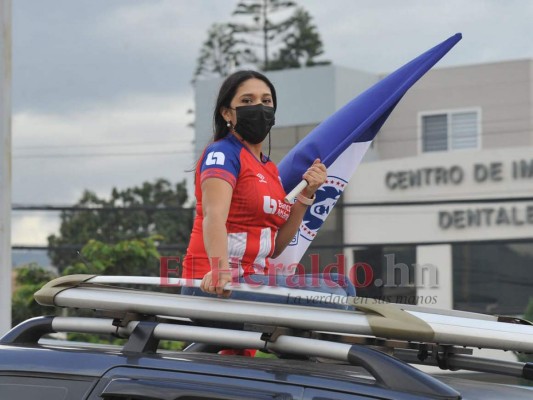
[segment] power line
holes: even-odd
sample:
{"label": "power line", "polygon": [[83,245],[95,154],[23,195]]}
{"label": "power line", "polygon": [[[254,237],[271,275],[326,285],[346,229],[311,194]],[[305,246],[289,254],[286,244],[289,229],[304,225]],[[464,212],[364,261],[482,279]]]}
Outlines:
{"label": "power line", "polygon": [[[519,197],[498,197],[492,198],[470,199],[417,200],[413,201],[375,202],[340,203],[336,206],[339,208],[367,207],[419,206],[430,205],[457,204],[494,203],[523,202],[533,201],[533,196],[523,196]],[[114,207],[106,206],[102,207],[88,206],[82,206],[48,205],[44,204],[40,205],[33,205],[13,204],[12,211],[105,211],[109,212],[118,211],[125,211],[129,212],[142,211],[158,211],[162,212],[169,211],[192,211],[196,207],[185,207],[167,206],[163,207],[155,206],[143,206],[143,205],[128,207]]]}
{"label": "power line", "polygon": [[83,144],[71,144],[49,145],[36,145],[16,146],[12,149],[17,150],[38,149],[59,148],[80,148],[103,147],[120,147],[141,146],[150,145],[173,144],[185,144],[187,143],[192,144],[192,140],[170,140],[168,141],[150,141],[128,142],[107,142]]}
{"label": "power line", "polygon": [[14,204],[12,207],[12,211],[98,211],[96,212],[105,211],[126,211],[130,212],[141,211],[158,211],[162,212],[173,211],[190,211],[194,209],[194,207],[187,207],[167,206],[163,207],[153,206],[143,206],[121,207],[115,207],[105,206],[101,207],[77,206],[43,205],[28,205]]}
{"label": "power line", "polygon": [[[76,153],[72,154],[64,153],[40,154],[14,154],[13,159],[32,159],[87,158],[112,157],[160,156],[166,156],[180,154],[195,155],[195,150],[175,150],[173,151],[132,152],[126,153],[103,153],[99,152],[85,153]],[[411,137],[402,136],[393,138],[383,137],[378,134],[374,142],[379,146],[381,144],[389,144],[411,142],[421,142],[421,138],[417,136]],[[486,132],[480,135],[481,140],[487,137],[509,135],[526,132],[523,130],[512,130],[508,131],[501,131],[489,133]],[[79,147],[119,147],[123,145],[116,143],[110,145],[104,144],[69,146],[51,146],[46,148]],[[401,129],[388,130],[389,134],[393,132]],[[35,149],[44,148],[44,147],[35,146]],[[409,129],[416,133],[416,128]],[[175,144],[177,142],[167,142]],[[136,146],[136,144],[131,144],[131,146]],[[137,145],[143,145],[141,142]],[[406,130],[409,128],[403,128]],[[162,141],[160,144],[164,144]]]}
{"label": "power line", "polygon": [[192,154],[195,152],[188,150],[178,150],[174,151],[148,152],[124,153],[91,153],[69,154],[40,154],[18,155],[14,155],[13,158],[18,159],[31,159],[54,158],[84,158],[107,157],[120,157],[143,156],[161,156],[165,155],[188,154]]}
{"label": "power line", "polygon": [[[447,240],[419,242],[396,242],[374,243],[366,243],[362,242],[354,243],[324,244],[311,244],[313,249],[318,250],[348,248],[370,247],[393,246],[412,246],[429,245],[442,244],[463,245],[467,244],[471,245],[492,244],[528,244],[532,242],[533,238],[502,238],[500,239],[487,239],[451,240]],[[85,245],[62,245],[58,246],[32,245],[20,245],[16,244],[12,246],[12,250],[74,250],[80,250]],[[157,250],[186,250],[187,244],[178,244],[174,245],[161,245],[157,246]]]}
{"label": "power line", "polygon": [[[43,250],[50,251],[48,250],[57,251],[75,251],[80,250],[86,245],[78,244],[68,244],[55,246],[37,245],[25,245],[15,244],[11,246],[11,250],[19,250],[36,251]],[[183,251],[187,249],[187,244],[176,244],[174,245],[160,245],[156,246],[157,250],[164,251],[176,250]]]}

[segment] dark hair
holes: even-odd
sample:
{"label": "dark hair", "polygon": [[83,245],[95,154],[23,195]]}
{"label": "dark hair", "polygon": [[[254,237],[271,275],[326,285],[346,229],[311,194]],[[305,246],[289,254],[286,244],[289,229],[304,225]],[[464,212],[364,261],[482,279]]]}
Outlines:
{"label": "dark hair", "polygon": [[220,112],[222,107],[230,107],[231,102],[239,86],[248,79],[258,79],[263,81],[270,89],[272,96],[274,108],[276,108],[277,104],[276,92],[274,86],[268,78],[259,72],[251,70],[244,70],[242,71],[238,71],[232,74],[225,79],[220,88],[214,110],[213,119],[213,128],[214,132],[213,139],[215,141],[225,137],[228,133],[227,123],[222,116]]}

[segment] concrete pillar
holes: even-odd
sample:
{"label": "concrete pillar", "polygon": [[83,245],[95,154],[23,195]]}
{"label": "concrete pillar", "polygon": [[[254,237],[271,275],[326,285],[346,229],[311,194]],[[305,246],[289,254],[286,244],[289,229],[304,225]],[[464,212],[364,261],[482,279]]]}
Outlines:
{"label": "concrete pillar", "polygon": [[0,121],[0,336],[11,328],[11,274],[12,270],[11,253],[11,0],[0,0]]}
{"label": "concrete pillar", "polygon": [[418,304],[422,306],[431,307],[441,309],[453,309],[453,276],[452,253],[452,246],[448,244],[442,245],[431,245],[417,246],[416,256],[415,281],[417,288],[416,296],[419,299]]}

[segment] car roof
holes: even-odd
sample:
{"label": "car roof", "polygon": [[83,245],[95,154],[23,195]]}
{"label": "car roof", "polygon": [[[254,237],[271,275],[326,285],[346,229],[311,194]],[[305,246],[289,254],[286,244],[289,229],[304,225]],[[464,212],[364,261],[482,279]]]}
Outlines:
{"label": "car roof", "polygon": [[[3,373],[7,371],[24,373],[25,372],[80,376],[87,378],[98,378],[116,369],[124,373],[124,368],[135,368],[137,374],[142,374],[142,369],[178,372],[186,372],[190,374],[214,375],[259,381],[281,383],[316,388],[338,392],[365,394],[372,396],[392,396],[395,391],[377,386],[374,378],[364,368],[340,363],[325,363],[291,359],[257,358],[190,352],[160,351],[154,354],[125,354],[118,346],[95,346],[84,344],[47,341],[46,344],[26,345],[0,345],[0,369]],[[527,388],[483,382],[446,375],[437,378],[460,392],[463,399],[501,399],[506,397],[516,399],[532,399],[533,392]],[[76,369],[72,370],[72,365],[76,365]]]}
{"label": "car roof", "polygon": [[[449,376],[438,379],[408,364],[438,365],[442,369],[454,370],[463,368],[512,376],[533,380],[533,363],[503,362],[471,356],[473,346],[525,351],[533,346],[528,339],[533,332],[527,321],[449,310],[436,310],[404,305],[359,303],[357,297],[348,299],[356,308],[337,310],[327,308],[185,296],[113,286],[108,283],[135,284],[147,278],[143,277],[103,277],[104,281],[93,281],[93,276],[66,276],[50,282],[35,295],[41,304],[85,310],[80,316],[39,317],[26,321],[14,328],[0,339],[2,347],[1,371],[32,371],[98,378],[121,371],[126,374],[159,372],[218,376],[319,388],[391,398],[430,398],[449,399],[494,397],[494,393],[512,394],[511,398],[530,398],[530,390],[508,386],[495,386]],[[40,341],[43,335],[68,332],[110,335],[127,339],[123,346],[96,346]],[[261,349],[277,354],[281,359],[260,359],[213,354],[227,348]],[[173,352],[157,350],[161,340],[193,342],[184,352]],[[468,335],[456,335],[459,328],[468,331]],[[478,335],[484,336],[481,345],[477,345]],[[313,361],[334,360],[327,364]],[[69,370],[75,364],[76,371]]]}

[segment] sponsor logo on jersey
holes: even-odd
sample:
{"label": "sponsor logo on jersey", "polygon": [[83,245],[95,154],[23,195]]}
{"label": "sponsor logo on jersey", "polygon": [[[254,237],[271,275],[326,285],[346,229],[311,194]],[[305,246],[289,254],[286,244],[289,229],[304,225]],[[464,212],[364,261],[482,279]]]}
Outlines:
{"label": "sponsor logo on jersey", "polygon": [[269,196],[263,196],[263,211],[267,214],[274,214],[286,220],[287,220],[290,214],[291,205],[286,203],[283,201],[274,199]]}
{"label": "sponsor logo on jersey", "polygon": [[277,201],[269,196],[263,196],[263,211],[268,214],[275,214],[277,209]]}
{"label": "sponsor logo on jersey", "polygon": [[224,153],[220,152],[211,152],[207,155],[205,164],[208,166],[211,165],[224,165],[225,161],[225,157]]}
{"label": "sponsor logo on jersey", "polygon": [[265,176],[260,173],[256,173],[258,174],[256,175],[259,179],[259,183],[267,183],[266,178],[265,180]]}

